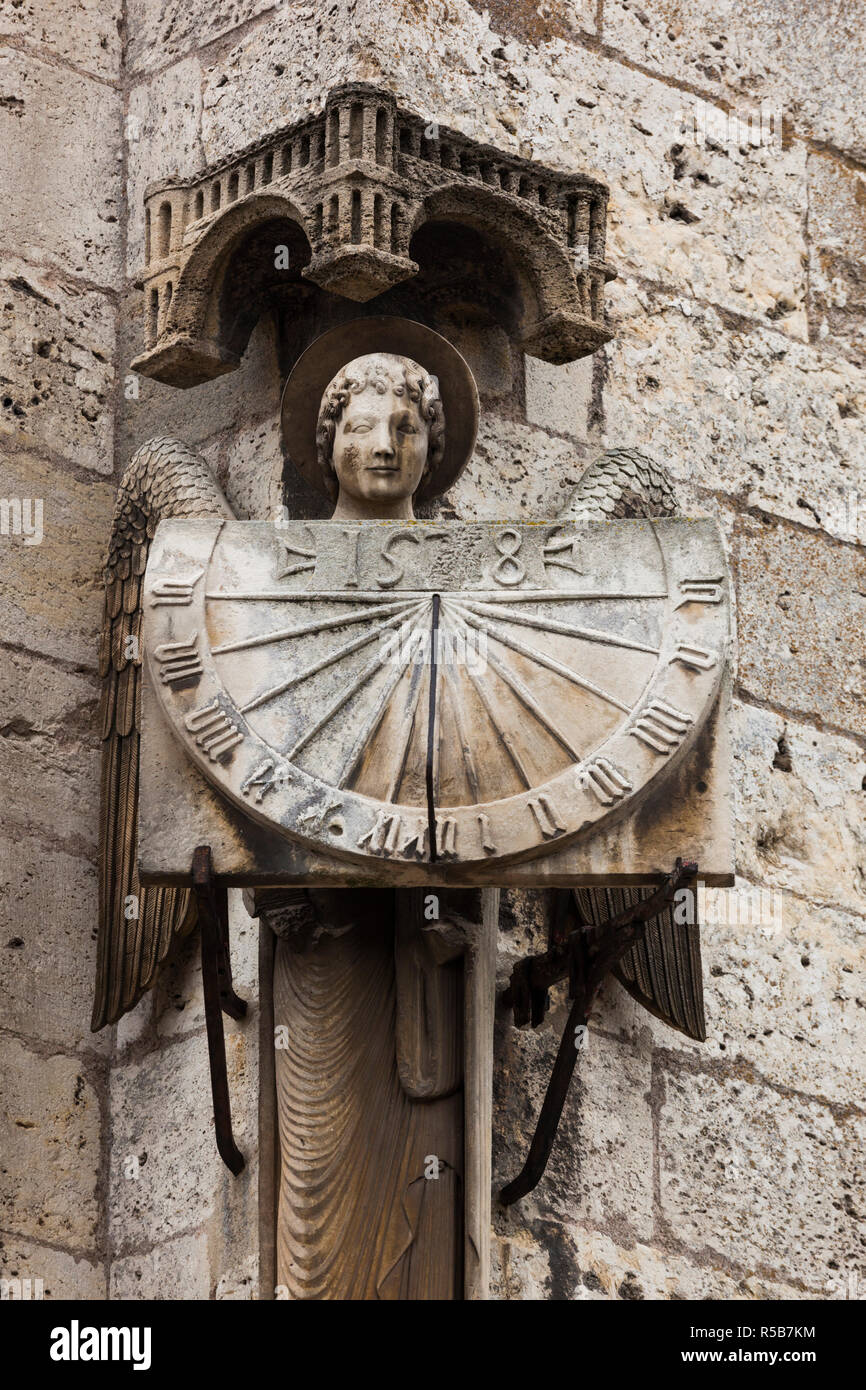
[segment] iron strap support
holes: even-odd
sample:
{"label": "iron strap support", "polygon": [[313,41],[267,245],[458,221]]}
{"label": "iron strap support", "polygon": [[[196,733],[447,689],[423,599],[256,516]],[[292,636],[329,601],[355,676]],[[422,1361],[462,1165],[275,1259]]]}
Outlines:
{"label": "iron strap support", "polygon": [[541,1180],[550,1157],[581,1044],[577,1029],[586,1029],[591,1009],[603,980],[630,947],[643,937],[647,924],[669,906],[678,890],[694,882],[698,865],[677,859],[675,867],[655,893],[613,917],[599,929],[598,951],[589,956],[582,928],[571,932],[563,940],[557,931],[550,951],[518,962],[502,1002],[514,1010],[515,1022],[536,1025],[543,1020],[549,986],[568,976],[570,981],[569,996],[573,1001],[526,1161],[518,1176],[500,1191],[500,1202],[507,1207],[529,1193]]}
{"label": "iron strap support", "polygon": [[245,1016],[248,1005],[233,991],[230,960],[227,889],[214,876],[211,848],[206,845],[195,848],[192,864],[192,882],[201,932],[201,960],[215,1131],[218,1152],[233,1175],[238,1175],[246,1163],[233,1138],[222,1013],[239,1020]]}

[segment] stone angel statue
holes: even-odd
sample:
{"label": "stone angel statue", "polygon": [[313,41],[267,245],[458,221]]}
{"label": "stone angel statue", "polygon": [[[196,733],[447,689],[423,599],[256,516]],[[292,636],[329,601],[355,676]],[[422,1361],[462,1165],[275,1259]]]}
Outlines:
{"label": "stone angel statue", "polygon": [[[472,1284],[471,1261],[482,1264],[486,1222],[465,1196],[472,1184],[464,1168],[464,1061],[459,1049],[465,981],[458,913],[436,940],[419,930],[416,890],[271,890],[257,893],[257,914],[277,935],[274,981],[275,1015],[288,1024],[293,1048],[277,1057],[277,1106],[281,1162],[278,1221],[278,1278],[294,1298],[458,1298]],[[465,362],[438,334],[404,320],[356,320],[324,335],[298,361],[283,395],[283,436],[293,463],[335,503],[334,518],[413,518],[413,502],[447,491],[471,456],[477,421],[477,395]],[[141,690],[141,587],[151,541],[161,517],[232,517],[231,509],[204,461],[175,439],[159,438],[138,449],[120,483],[108,559],[101,649],[103,754],[98,957],[92,1029],[114,1023],[148,991],[176,942],[195,927],[195,908],[189,890],[140,885],[135,860]],[[678,927],[670,915],[658,919],[620,965],[620,978],[643,1006],[694,1038],[704,1037],[700,960],[696,930]],[[666,471],[639,451],[612,450],[589,466],[562,518],[675,515],[677,501]],[[575,889],[578,910],[587,925],[604,923],[634,889]],[[422,1181],[430,1154],[446,1158],[444,1181]]]}

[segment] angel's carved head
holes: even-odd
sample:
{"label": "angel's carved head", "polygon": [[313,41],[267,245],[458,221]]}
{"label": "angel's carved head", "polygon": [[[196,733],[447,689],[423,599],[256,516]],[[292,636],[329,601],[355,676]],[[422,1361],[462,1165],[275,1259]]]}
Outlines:
{"label": "angel's carved head", "polygon": [[442,460],[445,444],[445,420],[438,379],[411,358],[388,353],[373,353],[353,359],[337,373],[325,390],[319,411],[316,434],[317,461],[329,491],[339,490],[334,518],[413,518],[412,499],[425,477]]}

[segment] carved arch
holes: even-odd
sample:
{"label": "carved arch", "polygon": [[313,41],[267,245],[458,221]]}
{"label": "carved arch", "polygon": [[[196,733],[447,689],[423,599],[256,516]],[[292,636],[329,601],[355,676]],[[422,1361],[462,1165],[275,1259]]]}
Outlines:
{"label": "carved arch", "polygon": [[[281,287],[297,282],[312,253],[304,214],[295,202],[275,191],[248,197],[220,212],[177,269],[168,268],[161,277],[165,284],[151,286],[150,293],[158,298],[159,343],[134,361],[133,366],[147,375],[183,387],[193,386],[236,368],[268,296]],[[287,246],[287,267],[278,266],[276,248]]]}
{"label": "carved arch", "polygon": [[572,250],[548,230],[530,206],[492,188],[456,182],[431,190],[418,205],[408,231],[406,248],[423,227],[440,222],[463,225],[477,232],[500,253],[519,287],[512,330],[524,352],[561,364],[595,350],[611,337],[600,320],[601,292],[607,273],[603,262],[579,261]]}

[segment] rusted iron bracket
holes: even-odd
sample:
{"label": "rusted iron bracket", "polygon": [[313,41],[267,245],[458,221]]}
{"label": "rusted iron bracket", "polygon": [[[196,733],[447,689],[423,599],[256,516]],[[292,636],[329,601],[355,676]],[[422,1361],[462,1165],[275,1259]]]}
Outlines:
{"label": "rusted iron bracket", "polygon": [[675,867],[655,893],[611,918],[594,934],[598,946],[590,953],[583,928],[563,934],[562,912],[558,911],[553,926],[550,949],[541,955],[527,958],[517,963],[501,1002],[513,1009],[515,1025],[540,1025],[546,1012],[550,985],[569,977],[569,996],[573,1001],[526,1161],[519,1175],[501,1190],[500,1201],[507,1207],[529,1193],[540,1181],[548,1163],[591,1009],[603,980],[630,947],[643,937],[647,924],[668,907],[679,890],[693,883],[698,873],[697,864],[677,859]]}
{"label": "rusted iron bracket", "polygon": [[199,846],[193,851],[192,880],[201,932],[202,973],[216,1142],[220,1156],[234,1175],[239,1174],[246,1163],[233,1138],[222,1013],[238,1020],[246,1015],[247,1004],[233,990],[230,961],[227,890],[214,876],[210,846]]}

